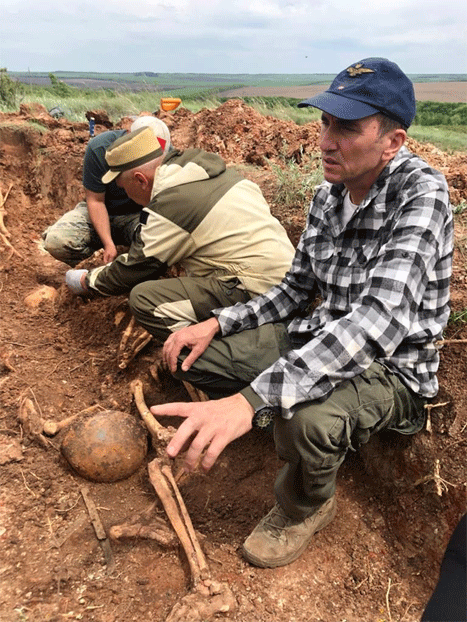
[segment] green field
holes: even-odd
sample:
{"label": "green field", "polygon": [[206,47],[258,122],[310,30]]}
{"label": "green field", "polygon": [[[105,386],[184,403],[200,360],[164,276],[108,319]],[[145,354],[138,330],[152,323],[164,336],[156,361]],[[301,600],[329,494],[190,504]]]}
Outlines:
{"label": "green field", "polygon": [[[203,108],[216,108],[228,98],[222,96],[224,91],[230,97],[239,97],[263,114],[267,114],[302,124],[320,118],[317,111],[297,108],[297,95],[286,96],[301,87],[313,85],[328,84],[334,76],[329,74],[161,74],[150,72],[107,74],[97,73],[58,72],[54,73],[9,72],[0,68],[0,111],[16,110],[21,102],[39,102],[49,110],[57,108],[71,121],[83,121],[86,110],[95,108],[104,109],[112,121],[116,122],[124,116],[137,115],[143,110],[157,111],[162,96],[177,96],[182,99],[184,107],[196,113]],[[418,74],[410,76],[414,83],[429,85],[428,96],[439,96],[439,85],[446,83],[445,93],[456,91],[458,99],[453,102],[441,97],[441,101],[417,101],[417,117],[408,134],[423,142],[430,142],[447,151],[467,151],[467,103],[462,103],[464,99],[464,86],[467,93],[467,74]],[[266,94],[271,87],[285,96],[250,96],[237,94],[236,89],[243,89],[244,94],[253,86],[256,93],[263,88]]]}
{"label": "green field", "polygon": [[[247,86],[279,86],[283,87],[292,86],[302,86],[314,84],[327,84],[334,78],[335,74],[221,74],[167,73],[146,72],[128,73],[105,73],[54,71],[55,76],[66,83],[86,88],[93,82],[98,81],[111,83],[119,83],[124,89],[133,87],[178,90],[194,89],[193,87],[200,89],[212,89],[216,88],[229,89]],[[467,74],[408,74],[413,82],[467,82]],[[22,82],[37,84],[43,81],[48,82],[49,72],[9,72],[12,77]]]}

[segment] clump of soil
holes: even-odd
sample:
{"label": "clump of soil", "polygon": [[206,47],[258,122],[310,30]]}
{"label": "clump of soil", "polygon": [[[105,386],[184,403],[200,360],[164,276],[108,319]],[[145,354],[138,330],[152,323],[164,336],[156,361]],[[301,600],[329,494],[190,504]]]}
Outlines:
{"label": "clump of soil", "polygon": [[[123,371],[117,367],[117,349],[130,316],[126,296],[84,301],[69,294],[62,282],[67,267],[40,251],[40,232],[83,197],[81,178],[82,157],[89,137],[87,124],[52,118],[42,106],[29,105],[12,114],[0,114],[0,189],[5,200],[5,223],[10,236],[0,243],[0,391],[2,407],[0,415],[0,619],[6,622],[79,620],[99,622],[162,621],[188,590],[188,565],[180,548],[165,548],[149,539],[112,542],[115,565],[110,575],[80,492],[86,484],[107,533],[114,526],[143,511],[155,498],[145,465],[128,479],[113,483],[88,483],[72,471],[59,452],[60,436],[42,439],[18,422],[19,407],[29,400],[41,418],[59,420],[88,408],[120,410],[137,415],[129,385],[137,376],[143,380],[147,404],[191,399],[183,386],[169,379],[157,384],[149,371],[159,352],[152,343]],[[353,622],[417,622],[435,584],[446,543],[465,508],[465,454],[467,411],[465,321],[450,324],[445,335],[450,340],[441,351],[440,392],[430,413],[430,427],[410,439],[388,433],[371,440],[363,452],[348,457],[338,477],[338,517],[318,535],[300,559],[285,568],[259,570],[242,561],[240,544],[273,502],[272,484],[279,465],[271,436],[253,431],[230,445],[208,475],[196,475],[182,484],[182,492],[216,580],[229,583],[237,602],[236,610],[217,617],[232,622]],[[194,114],[182,108],[160,116],[170,126],[176,147],[198,146],[216,152],[261,186],[274,214],[282,221],[295,244],[304,225],[304,205],[286,208],[276,202],[277,188],[270,162],[282,165],[286,156],[304,167],[318,150],[318,123],[301,126],[261,115],[238,100],[230,100],[216,110],[204,110]],[[446,174],[454,203],[467,199],[467,169],[465,153],[451,155],[409,139],[409,147]],[[452,284],[452,310],[459,313],[467,308],[465,265],[466,220],[460,215],[456,220],[456,246]],[[30,307],[24,299],[39,286],[53,287],[59,294]],[[123,118],[118,127],[128,127],[129,120]],[[96,133],[107,129],[97,123]]]}

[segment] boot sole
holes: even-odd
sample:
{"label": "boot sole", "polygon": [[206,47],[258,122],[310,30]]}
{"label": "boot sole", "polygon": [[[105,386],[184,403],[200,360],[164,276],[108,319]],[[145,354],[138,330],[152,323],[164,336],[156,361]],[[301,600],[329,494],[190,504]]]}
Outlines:
{"label": "boot sole", "polygon": [[310,535],[303,543],[301,547],[286,556],[269,561],[259,558],[252,554],[243,545],[242,550],[242,554],[247,561],[253,565],[263,568],[273,568],[288,565],[297,559],[307,547],[314,535],[326,527],[335,517],[337,509],[337,504],[335,501],[329,513],[323,519],[323,521]]}

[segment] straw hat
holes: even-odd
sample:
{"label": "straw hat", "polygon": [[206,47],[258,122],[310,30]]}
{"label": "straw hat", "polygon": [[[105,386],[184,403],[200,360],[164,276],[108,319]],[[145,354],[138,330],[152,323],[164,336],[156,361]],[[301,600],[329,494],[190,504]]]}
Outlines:
{"label": "straw hat", "polygon": [[162,156],[167,144],[167,139],[157,135],[151,127],[142,127],[141,128],[131,132],[117,139],[106,151],[105,158],[110,170],[102,177],[102,182],[108,184],[124,171],[129,170]]}

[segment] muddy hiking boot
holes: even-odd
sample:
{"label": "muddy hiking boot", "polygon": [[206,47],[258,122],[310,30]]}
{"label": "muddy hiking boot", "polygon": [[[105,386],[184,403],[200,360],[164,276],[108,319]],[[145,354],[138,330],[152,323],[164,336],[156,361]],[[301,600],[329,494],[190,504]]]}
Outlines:
{"label": "muddy hiking boot", "polygon": [[256,566],[263,567],[276,567],[289,564],[300,556],[316,532],[327,526],[332,520],[336,513],[336,507],[335,496],[328,500],[314,513],[302,521],[293,520],[286,515],[280,506],[276,503],[272,509],[259,523],[243,544],[243,554],[247,561]]}

